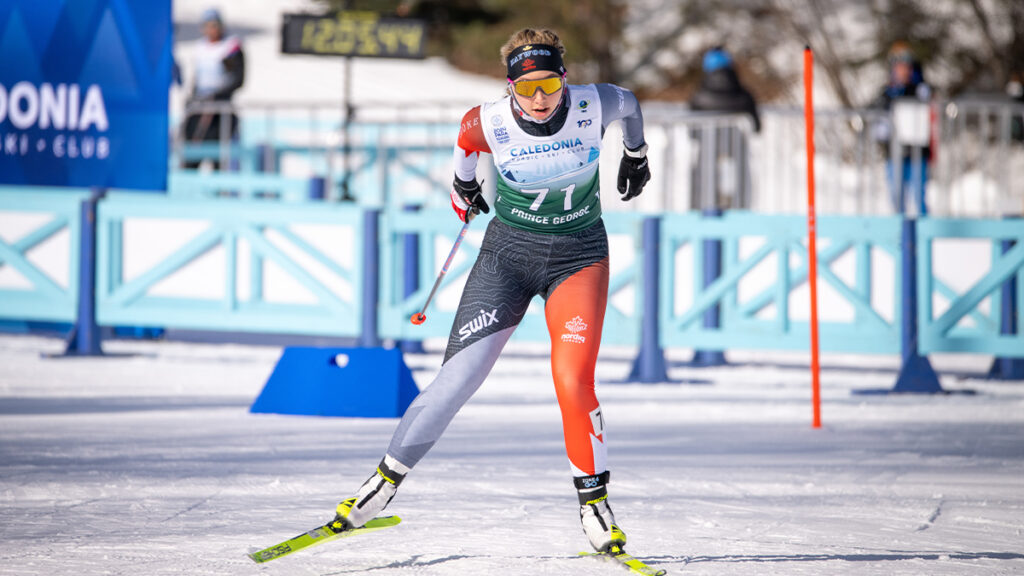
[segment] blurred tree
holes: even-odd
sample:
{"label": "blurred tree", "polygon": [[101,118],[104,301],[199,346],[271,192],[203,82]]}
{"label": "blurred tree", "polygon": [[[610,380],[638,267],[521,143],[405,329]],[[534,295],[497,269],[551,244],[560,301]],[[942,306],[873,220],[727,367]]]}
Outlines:
{"label": "blurred tree", "polygon": [[906,40],[924,64],[927,79],[940,94],[956,95],[966,91],[1001,91],[1014,73],[1024,72],[1024,0],[721,0],[716,2],[681,0],[321,0],[330,9],[344,8],[376,11],[426,19],[430,29],[429,54],[444,57],[461,69],[494,76],[503,75],[497,50],[512,32],[526,26],[555,28],[567,46],[567,66],[574,82],[616,82],[635,89],[642,97],[686,101],[700,82],[702,53],[719,44],[732,53],[739,76],[761,102],[800,102],[801,50],[806,43],[814,48],[817,62],[837,104],[848,107],[865,105],[885,80],[886,54],[894,40]]}
{"label": "blurred tree", "polygon": [[329,9],[372,10],[377,12],[424,19],[428,22],[430,39],[428,50],[431,55],[442,56],[463,70],[500,77],[505,73],[498,53],[501,46],[513,32],[524,27],[551,28],[558,33],[566,47],[566,65],[574,82],[615,82],[618,76],[616,46],[622,32],[621,23],[627,3],[610,0],[575,0],[570,2],[546,0],[389,0],[380,1],[360,0],[322,0]]}

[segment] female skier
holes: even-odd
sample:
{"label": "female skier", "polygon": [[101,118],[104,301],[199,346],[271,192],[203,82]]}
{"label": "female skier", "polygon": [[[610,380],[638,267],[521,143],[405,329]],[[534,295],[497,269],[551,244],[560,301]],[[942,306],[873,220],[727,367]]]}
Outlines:
{"label": "female skier", "polygon": [[579,500],[583,531],[598,552],[625,545],[626,537],[616,524],[606,498],[608,478],[603,416],[595,392],[595,370],[607,298],[609,275],[608,246],[599,197],[598,158],[606,125],[622,119],[625,151],[620,164],[617,186],[623,201],[637,197],[650,177],[640,107],[632,92],[611,84],[567,85],[561,40],[550,30],[522,29],[500,49],[509,84],[506,97],[471,109],[463,118],[455,150],[455,179],[450,202],[464,223],[477,212],[490,212],[474,174],[481,151],[491,153],[498,171],[496,217],[489,224],[478,257],[467,280],[439,374],[407,409],[377,470],[353,496],[337,505],[336,528],[355,528],[379,514],[392,499],[405,476],[433,446],[457,412],[481,385],[536,294],[546,299],[545,313],[550,335],[552,371],[563,422],[564,439]]}

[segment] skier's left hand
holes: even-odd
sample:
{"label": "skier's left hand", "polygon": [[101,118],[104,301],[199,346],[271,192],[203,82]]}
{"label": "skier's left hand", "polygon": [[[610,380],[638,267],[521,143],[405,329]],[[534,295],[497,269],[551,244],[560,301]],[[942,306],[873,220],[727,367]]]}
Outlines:
{"label": "skier's left hand", "polygon": [[646,155],[648,145],[644,144],[636,150],[625,149],[620,165],[618,175],[617,188],[622,197],[622,201],[628,201],[640,194],[651,176]]}

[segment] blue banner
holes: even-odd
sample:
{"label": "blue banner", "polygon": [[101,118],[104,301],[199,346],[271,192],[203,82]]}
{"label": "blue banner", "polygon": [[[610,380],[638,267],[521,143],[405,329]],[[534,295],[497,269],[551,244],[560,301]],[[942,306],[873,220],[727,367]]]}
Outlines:
{"label": "blue banner", "polygon": [[161,191],[166,189],[168,141],[168,98],[172,66],[172,33],[171,0],[6,0],[0,3],[0,183],[80,187],[96,186]]}

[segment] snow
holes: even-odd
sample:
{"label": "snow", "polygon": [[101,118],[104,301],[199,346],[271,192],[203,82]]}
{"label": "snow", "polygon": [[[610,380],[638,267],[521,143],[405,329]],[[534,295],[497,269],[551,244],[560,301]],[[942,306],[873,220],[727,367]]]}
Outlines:
{"label": "snow", "polygon": [[[336,502],[351,493],[373,470],[397,422],[392,419],[348,419],[249,414],[248,408],[272,370],[281,348],[160,342],[108,341],[106,358],[43,358],[62,349],[60,340],[0,334],[0,574],[205,574],[625,574],[622,568],[575,555],[587,547],[579,524],[544,347],[512,343],[481,390],[461,412],[439,444],[410,475],[389,510],[404,519],[398,528],[317,547],[258,567],[244,556],[329,520]],[[1007,574],[1024,572],[1024,387],[980,379],[990,358],[979,356],[933,357],[945,389],[958,393],[936,396],[853,395],[852,390],[892,387],[896,358],[828,355],[823,358],[823,429],[812,429],[806,355],[730,352],[731,366],[709,369],[687,368],[688,350],[668,350],[671,377],[682,382],[645,385],[615,383],[628,373],[634,350],[606,349],[598,366],[599,390],[610,432],[611,501],[630,540],[629,551],[674,574]],[[432,344],[427,353],[405,355],[419,385],[426,387],[441,361],[440,347]]]}

